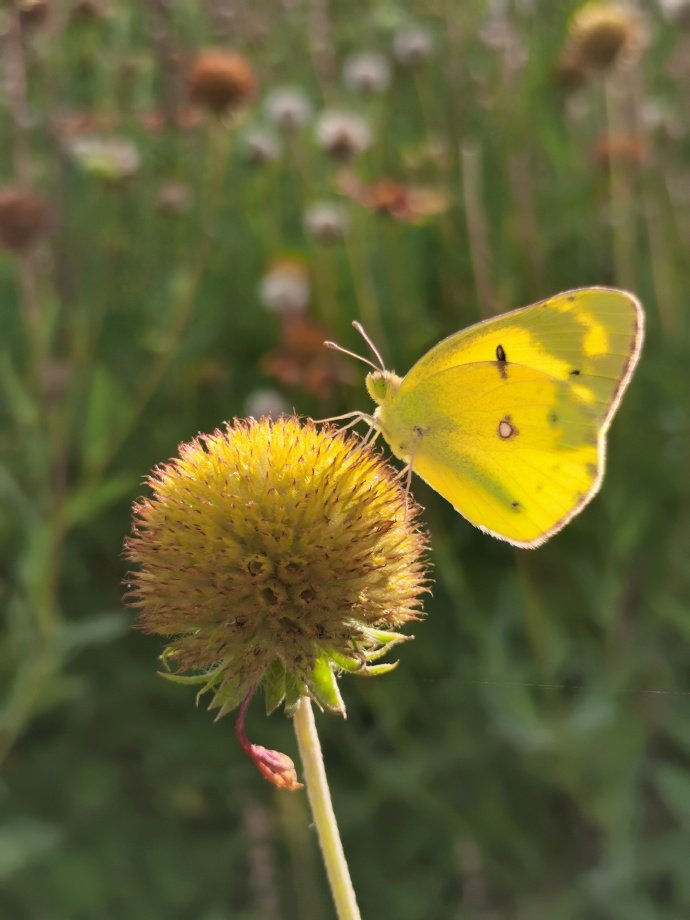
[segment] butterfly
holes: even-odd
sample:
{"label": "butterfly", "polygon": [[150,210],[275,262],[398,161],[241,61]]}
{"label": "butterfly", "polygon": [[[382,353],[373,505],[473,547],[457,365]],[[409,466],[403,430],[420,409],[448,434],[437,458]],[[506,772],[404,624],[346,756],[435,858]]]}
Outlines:
{"label": "butterfly", "polygon": [[[563,292],[540,302],[486,320],[447,337],[422,356],[403,378],[386,369],[378,352],[360,325],[355,323],[380,365],[347,351],[373,368],[366,378],[366,389],[377,406],[372,416],[358,411],[339,418],[365,419],[388,444],[393,454],[451,503],[471,523],[491,535],[521,548],[535,548],[557,533],[590,502],[601,486],[605,463],[607,431],[640,356],[644,333],[644,314],[638,298],[624,291],[599,286]],[[329,341],[328,347],[346,351]]]}

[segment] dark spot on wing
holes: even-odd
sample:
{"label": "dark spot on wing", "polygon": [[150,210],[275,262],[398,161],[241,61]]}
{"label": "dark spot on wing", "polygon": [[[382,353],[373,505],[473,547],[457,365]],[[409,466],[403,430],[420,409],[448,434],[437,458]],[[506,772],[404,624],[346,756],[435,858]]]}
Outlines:
{"label": "dark spot on wing", "polygon": [[515,501],[514,500],[511,504],[512,508],[516,511],[517,511],[521,510],[521,506],[519,502]]}
{"label": "dark spot on wing", "polygon": [[506,353],[502,345],[500,343],[496,348],[496,364],[502,379],[507,379],[508,376],[506,367],[508,363]]}
{"label": "dark spot on wing", "polygon": [[587,471],[594,479],[597,475],[598,471],[597,465],[590,463],[588,463],[586,469],[587,467]]}
{"label": "dark spot on wing", "polygon": [[558,423],[559,417],[557,413],[553,411],[551,413],[550,411],[548,418],[549,422],[551,425],[555,425]]}
{"label": "dark spot on wing", "polygon": [[580,374],[580,370],[578,369],[574,369],[570,371],[570,375],[573,376],[581,375]]}
{"label": "dark spot on wing", "polygon": [[570,295],[569,297],[568,295],[567,301],[571,303],[575,302],[575,298],[576,299],[574,295]]}

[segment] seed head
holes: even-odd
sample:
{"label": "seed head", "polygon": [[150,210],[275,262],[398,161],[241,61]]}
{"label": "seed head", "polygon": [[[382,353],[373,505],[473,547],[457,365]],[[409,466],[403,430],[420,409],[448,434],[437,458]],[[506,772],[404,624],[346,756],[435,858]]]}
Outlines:
{"label": "seed head", "polygon": [[279,314],[293,314],[303,312],[308,306],[310,294],[310,287],[308,271],[304,262],[297,258],[282,258],[274,261],[259,283],[259,298],[264,307],[271,312]]}
{"label": "seed head", "polygon": [[54,216],[52,208],[44,199],[31,189],[18,186],[0,187],[0,247],[19,253],[26,251],[50,232],[54,224]]}
{"label": "seed head", "polygon": [[579,8],[573,15],[570,22],[570,32],[569,53],[580,60],[587,67],[593,70],[605,71],[614,66],[628,62],[640,51],[645,39],[645,25],[639,13],[627,6],[593,0]]}
{"label": "seed head", "polygon": [[264,104],[266,116],[280,131],[291,132],[303,127],[311,120],[313,113],[311,101],[301,89],[290,87],[278,87],[269,93]]}
{"label": "seed head", "polygon": [[304,219],[305,227],[309,234],[321,243],[332,243],[341,240],[346,236],[348,229],[348,221],[346,212],[338,203],[325,201],[315,203],[305,210]]}
{"label": "seed head", "polygon": [[340,161],[348,161],[371,146],[371,133],[368,125],[365,120],[356,114],[333,110],[325,110],[317,122],[316,131],[317,143],[333,158]]}
{"label": "seed head", "polygon": [[377,95],[387,91],[391,81],[391,72],[389,63],[385,56],[377,52],[361,52],[350,56],[346,59],[343,70],[343,77],[345,85],[352,91],[364,95]]}
{"label": "seed head", "polygon": [[419,25],[414,25],[401,28],[394,34],[393,45],[395,57],[402,67],[416,68],[425,62],[433,52],[433,37],[427,29]]}
{"label": "seed head", "polygon": [[253,99],[257,92],[258,82],[254,68],[245,56],[236,52],[217,49],[210,49],[200,53],[192,63],[187,73],[187,81],[192,101],[218,115],[231,113],[243,108]]}
{"label": "seed head", "polygon": [[[137,569],[129,575],[127,601],[139,610],[139,625],[144,632],[171,638],[162,659],[176,670],[171,679],[199,683],[223,716],[242,702],[257,686],[264,686],[268,712],[284,702],[289,713],[305,693],[324,708],[345,714],[334,673],[344,670],[374,675],[391,666],[370,664],[404,637],[390,630],[420,616],[420,599],[427,587],[424,562],[425,536],[414,523],[419,509],[409,501],[390,467],[352,435],[284,418],[239,421],[180,446],[179,457],[155,469],[147,480],[154,496],[141,499],[134,505],[132,534],[126,542],[125,556]],[[179,676],[188,671],[202,673],[186,678]]]}
{"label": "seed head", "polygon": [[246,160],[254,166],[260,166],[278,160],[282,152],[281,141],[274,132],[268,129],[258,127],[246,130],[242,136],[241,142]]}

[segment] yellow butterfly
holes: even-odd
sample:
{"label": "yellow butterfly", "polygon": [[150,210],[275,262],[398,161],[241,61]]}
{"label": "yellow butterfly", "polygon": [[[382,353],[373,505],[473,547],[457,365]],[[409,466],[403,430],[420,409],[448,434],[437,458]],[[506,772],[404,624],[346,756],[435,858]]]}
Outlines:
{"label": "yellow butterfly", "polygon": [[359,324],[355,323],[380,365],[361,358],[374,369],[366,377],[367,392],[378,405],[373,414],[351,413],[357,420],[364,419],[386,440],[393,453],[452,504],[468,521],[495,537],[524,548],[535,548],[560,530],[586,506],[600,488],[605,465],[606,433],[638,360],[643,340],[644,316],[640,302],[630,293],[614,289],[590,287],[565,292],[538,303],[492,318],[455,333],[428,351],[403,378],[385,369],[381,357]]}

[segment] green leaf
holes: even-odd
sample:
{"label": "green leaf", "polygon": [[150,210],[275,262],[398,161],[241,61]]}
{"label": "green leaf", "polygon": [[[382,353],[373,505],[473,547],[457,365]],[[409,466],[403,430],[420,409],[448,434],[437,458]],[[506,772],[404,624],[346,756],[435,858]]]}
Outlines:
{"label": "green leaf", "polygon": [[2,393],[4,403],[8,408],[18,427],[22,429],[36,425],[38,419],[38,408],[32,396],[17,373],[8,352],[1,352],[0,357],[0,393]]}
{"label": "green leaf", "polygon": [[685,824],[690,823],[690,778],[686,768],[668,763],[663,763],[658,765],[655,771],[655,784],[659,794],[669,811]]}
{"label": "green leaf", "polygon": [[356,673],[361,676],[368,677],[379,676],[388,673],[398,667],[399,661],[395,661],[390,663],[386,663],[370,666],[366,666]]}
{"label": "green leaf", "polygon": [[285,666],[280,660],[276,659],[269,667],[264,677],[263,683],[265,696],[266,714],[269,715],[283,702],[286,692],[286,675]]}
{"label": "green leaf", "polygon": [[317,661],[310,677],[307,682],[310,693],[317,704],[328,711],[340,714],[345,718],[346,712],[344,703],[340,693],[337,681],[330,662],[325,656],[317,660]]}
{"label": "green leaf", "polygon": [[305,695],[306,689],[304,681],[286,672],[285,697],[284,713],[289,717],[293,715],[297,708],[300,698]]}
{"label": "green leaf", "polygon": [[105,480],[91,484],[85,486],[70,496],[66,503],[65,510],[67,521],[70,525],[87,523],[109,507],[117,503],[135,489],[137,481],[134,476],[127,474],[119,474]]}
{"label": "green leaf", "polygon": [[89,646],[106,644],[124,635],[128,628],[128,619],[122,612],[103,612],[82,620],[65,622],[60,631],[59,639],[62,652],[65,657],[76,654],[84,648]]}
{"label": "green leaf", "polygon": [[52,824],[31,818],[17,818],[0,826],[0,881],[6,881],[36,860],[55,848],[61,840],[62,834],[59,828]]}
{"label": "green leaf", "polygon": [[95,369],[90,389],[82,438],[82,445],[84,464],[87,471],[97,468],[109,450],[114,432],[119,431],[128,418],[130,404],[128,396],[117,380],[106,368],[101,366]]}

